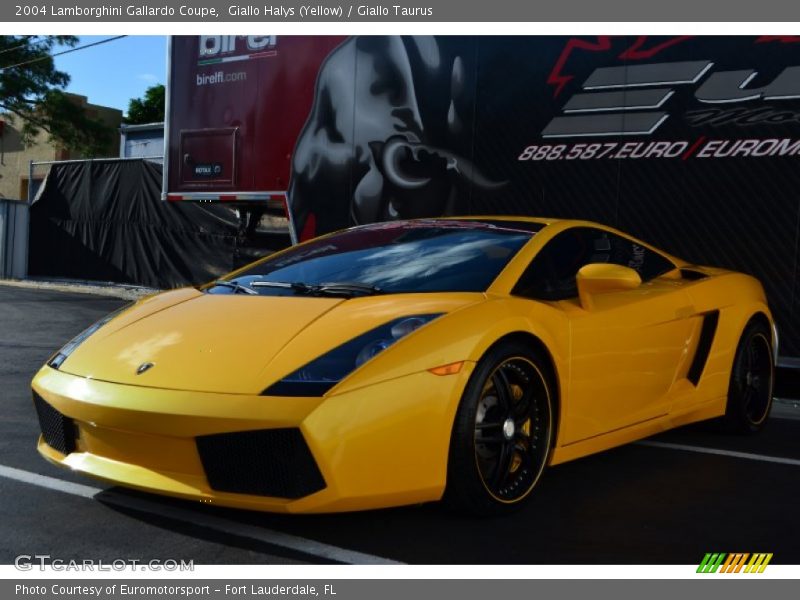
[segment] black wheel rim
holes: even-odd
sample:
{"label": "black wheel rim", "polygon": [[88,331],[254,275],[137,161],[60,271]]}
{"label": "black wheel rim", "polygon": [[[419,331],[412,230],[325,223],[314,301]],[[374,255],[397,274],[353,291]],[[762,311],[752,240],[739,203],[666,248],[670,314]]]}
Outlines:
{"label": "black wheel rim", "polygon": [[506,360],[496,367],[487,379],[477,405],[474,434],[476,464],[484,485],[491,495],[501,502],[511,503],[521,500],[532,490],[543,468],[550,441],[550,408],[547,388],[540,372],[532,362],[525,358],[515,357]]}
{"label": "black wheel rim", "polygon": [[766,418],[771,401],[772,389],[772,358],[770,345],[767,339],[760,333],[751,337],[740,350],[735,372],[735,384],[740,395],[742,408],[747,419],[754,424],[759,424]]}

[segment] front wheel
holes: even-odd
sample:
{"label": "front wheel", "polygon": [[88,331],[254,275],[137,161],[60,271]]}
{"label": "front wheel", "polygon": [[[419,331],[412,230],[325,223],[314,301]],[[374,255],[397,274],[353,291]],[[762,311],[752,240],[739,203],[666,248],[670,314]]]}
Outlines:
{"label": "front wheel", "polygon": [[745,328],[738,345],[732,368],[726,411],[724,420],[729,430],[741,433],[754,433],[762,429],[768,417],[772,404],[774,373],[772,346],[769,326],[755,320]]}
{"label": "front wheel", "polygon": [[460,512],[484,515],[504,513],[519,507],[529,496],[539,479],[549,456],[553,432],[552,390],[545,361],[528,347],[518,342],[507,342],[494,347],[479,362],[465,390],[456,415],[451,441],[445,502]]}

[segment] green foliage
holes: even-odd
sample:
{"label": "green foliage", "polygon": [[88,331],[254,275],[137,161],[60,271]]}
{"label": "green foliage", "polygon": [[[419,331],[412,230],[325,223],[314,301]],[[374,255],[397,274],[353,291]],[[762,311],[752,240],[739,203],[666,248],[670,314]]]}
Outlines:
{"label": "green foliage", "polygon": [[55,69],[54,62],[50,55],[57,46],[75,47],[79,39],[74,36],[0,36],[0,110],[19,116],[23,141],[28,146],[42,130],[48,132],[53,140],[63,147],[78,151],[86,156],[96,156],[108,149],[113,130],[97,119],[90,118],[63,90],[69,82],[69,75]]}
{"label": "green foliage", "polygon": [[142,124],[160,122],[164,122],[165,104],[165,86],[162,84],[157,84],[147,89],[143,98],[135,98],[130,100],[127,113],[126,123],[131,124]]}

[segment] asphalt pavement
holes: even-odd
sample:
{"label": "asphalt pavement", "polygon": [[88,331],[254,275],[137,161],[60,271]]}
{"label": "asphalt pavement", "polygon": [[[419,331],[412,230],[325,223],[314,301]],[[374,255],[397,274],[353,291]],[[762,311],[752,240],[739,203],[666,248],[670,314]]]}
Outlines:
{"label": "asphalt pavement", "polygon": [[[30,397],[29,380],[51,353],[98,318],[122,305],[125,301],[103,296],[0,285],[0,563],[10,563],[20,554],[46,554],[62,560],[193,560],[197,564],[248,564],[309,562],[479,564],[697,564],[706,552],[774,552],[773,564],[800,564],[797,506],[800,489],[800,411],[787,403],[777,404],[767,428],[755,437],[730,436],[705,425],[694,425],[547,470],[529,505],[514,515],[501,518],[476,519],[454,515],[435,504],[349,514],[290,516],[224,509],[124,490],[75,475],[44,462],[34,450],[39,428]],[[786,377],[779,387],[782,394],[792,394],[797,386]]]}

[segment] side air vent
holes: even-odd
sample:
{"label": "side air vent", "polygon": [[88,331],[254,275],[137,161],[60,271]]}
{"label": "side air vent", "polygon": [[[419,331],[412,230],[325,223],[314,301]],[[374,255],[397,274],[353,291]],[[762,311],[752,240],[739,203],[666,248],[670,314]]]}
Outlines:
{"label": "side air vent", "polygon": [[703,315],[703,320],[700,335],[695,353],[687,375],[687,379],[697,386],[699,382],[706,364],[713,340],[716,333],[719,317],[719,311],[713,311]]}

